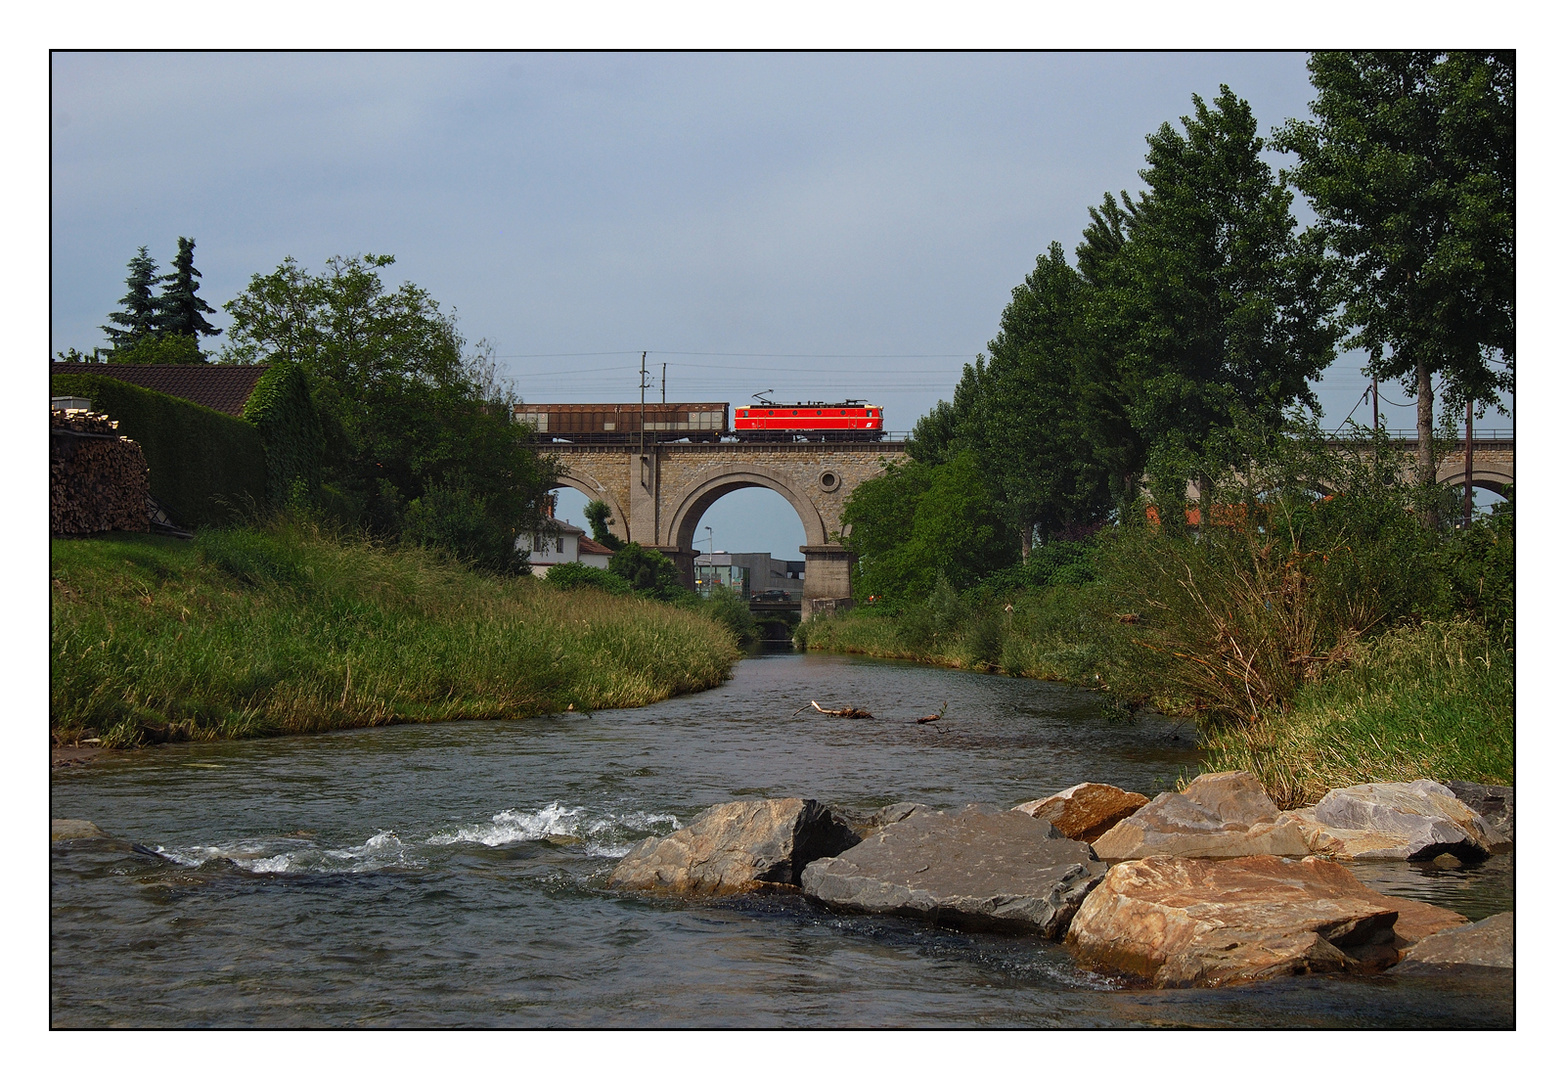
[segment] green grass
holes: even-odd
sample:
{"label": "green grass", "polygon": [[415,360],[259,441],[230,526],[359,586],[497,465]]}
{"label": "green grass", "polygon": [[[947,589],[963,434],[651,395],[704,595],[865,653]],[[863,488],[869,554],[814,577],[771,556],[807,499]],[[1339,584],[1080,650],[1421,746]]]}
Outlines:
{"label": "green grass", "polygon": [[201,532],[193,542],[130,534],[51,542],[51,729],[58,743],[97,737],[108,747],[178,739],[236,738],[445,719],[500,718],[640,705],[720,684],[739,655],[732,631],[700,614],[656,602],[587,590],[559,591],[531,578],[494,578],[419,549],[389,550],[369,542],[335,540],[301,524]]}
{"label": "green grass", "polygon": [[1492,648],[1481,627],[1469,622],[1449,622],[1392,631],[1376,639],[1351,668],[1300,690],[1289,712],[1264,715],[1258,723],[1208,732],[1208,769],[1245,769],[1257,775],[1279,805],[1288,808],[1313,804],[1331,788],[1370,782],[1395,782],[1426,778],[1514,785],[1515,745],[1515,680],[1513,656]]}

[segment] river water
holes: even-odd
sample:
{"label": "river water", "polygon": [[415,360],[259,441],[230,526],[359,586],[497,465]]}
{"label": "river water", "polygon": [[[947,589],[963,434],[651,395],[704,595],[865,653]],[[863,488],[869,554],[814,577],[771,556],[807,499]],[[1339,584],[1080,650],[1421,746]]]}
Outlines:
{"label": "river water", "polygon": [[[905,798],[953,809],[974,801],[1005,807],[1091,779],[1153,794],[1200,770],[1190,730],[1158,716],[1129,720],[1106,713],[1100,696],[1051,684],[852,658],[780,652],[743,660],[724,687],[646,708],[527,720],[406,726],[283,739],[157,747],[55,774],[51,787],[52,817],[91,819],[110,834],[168,854],[165,860],[105,844],[55,845],[51,860],[51,1018],[55,1027],[452,1026],[561,1027],[1511,1027],[1515,1020],[1510,978],[1309,977],[1220,991],[1151,991],[1078,970],[1063,947],[1032,938],[952,931],[904,920],[833,914],[794,894],[687,904],[620,894],[603,886],[613,863],[641,837],[667,834],[710,804],[751,797],[811,796],[862,814]],[[1474,918],[1513,908],[1513,869],[1508,855],[1475,869],[1443,872],[1385,863],[1357,868],[1379,889],[1443,904]],[[797,709],[810,701],[869,708],[878,720],[842,720]],[[940,729],[908,722],[946,705]]]}

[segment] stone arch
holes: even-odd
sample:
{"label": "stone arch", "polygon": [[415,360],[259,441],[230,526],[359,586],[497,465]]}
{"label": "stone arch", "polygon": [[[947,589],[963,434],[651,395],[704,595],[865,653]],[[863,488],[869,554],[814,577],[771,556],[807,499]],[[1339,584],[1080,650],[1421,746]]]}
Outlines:
{"label": "stone arch", "polygon": [[610,531],[622,540],[628,540],[628,522],[618,500],[610,489],[595,478],[583,472],[569,469],[564,469],[557,475],[555,487],[569,487],[580,492],[589,498],[601,500],[608,505],[613,523],[610,527]]}
{"label": "stone arch", "polygon": [[[1511,476],[1497,470],[1490,469],[1482,470],[1475,468],[1472,481],[1475,489],[1483,489],[1498,495],[1505,496],[1504,488],[1515,483]],[[1460,489],[1465,485],[1465,472],[1458,471],[1453,474],[1438,476],[1438,483],[1442,486]]]}
{"label": "stone arch", "polygon": [[724,495],[747,487],[762,487],[778,493],[794,508],[803,525],[807,546],[828,544],[826,529],[819,510],[804,493],[796,479],[766,465],[747,463],[718,470],[693,482],[672,501],[673,510],[665,526],[664,543],[685,552],[692,549],[695,531],[704,512]]}

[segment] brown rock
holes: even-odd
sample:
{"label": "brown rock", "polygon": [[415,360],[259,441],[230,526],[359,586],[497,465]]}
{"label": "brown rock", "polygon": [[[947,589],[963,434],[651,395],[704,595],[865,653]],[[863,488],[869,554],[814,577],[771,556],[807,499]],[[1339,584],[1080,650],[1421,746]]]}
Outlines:
{"label": "brown rock", "polygon": [[1146,796],[1105,784],[1091,782],[1078,784],[1046,798],[1021,804],[1013,809],[1050,822],[1067,838],[1088,842],[1094,841],[1110,828],[1149,802]]}
{"label": "brown rock", "polygon": [[1297,822],[1281,818],[1280,812],[1253,775],[1243,771],[1199,775],[1182,793],[1163,793],[1092,842],[1098,858],[1116,860],[1137,859],[1158,855],[1204,858],[1233,858],[1255,855],[1302,856],[1311,852]]}
{"label": "brown rock", "polygon": [[798,886],[801,871],[808,862],[840,853],[860,841],[858,836],[827,807],[815,801],[794,798],[732,802],[711,807],[696,817],[688,826],[664,838],[648,837],[631,850],[610,874],[609,886],[698,895],[718,895],[743,891],[771,884]]}
{"label": "brown rock", "polygon": [[51,819],[51,843],[75,840],[107,839],[108,835],[93,823],[83,819]]}
{"label": "brown rock", "polygon": [[1514,912],[1505,912],[1484,919],[1479,922],[1445,929],[1426,936],[1405,953],[1403,966],[1398,968],[1398,973],[1415,974],[1453,967],[1472,967],[1515,968]]}
{"label": "brown rock", "polygon": [[1418,937],[1467,921],[1459,914],[1414,901],[1383,896],[1363,885],[1344,867],[1312,857],[1296,862],[1267,855],[1216,861],[1158,856],[1115,866],[1080,906],[1065,941],[1083,965],[1142,978],[1159,987],[1222,986],[1293,974],[1339,971],[1377,971],[1396,962],[1400,950]]}

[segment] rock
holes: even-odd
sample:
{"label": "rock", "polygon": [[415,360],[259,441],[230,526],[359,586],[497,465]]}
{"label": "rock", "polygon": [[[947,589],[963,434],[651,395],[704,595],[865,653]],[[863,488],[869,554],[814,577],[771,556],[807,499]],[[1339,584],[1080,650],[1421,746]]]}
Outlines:
{"label": "rock", "polygon": [[1247,772],[1225,772],[1199,775],[1182,793],[1162,793],[1092,842],[1095,853],[1102,859],[1123,860],[1162,855],[1202,858],[1231,858],[1252,855],[1304,856],[1311,851],[1297,822],[1280,819],[1280,812],[1253,775]]}
{"label": "rock", "polygon": [[[1504,845],[1513,847],[1515,839],[1515,790],[1513,786],[1487,785],[1464,781],[1452,781],[1445,786],[1466,805],[1484,818],[1499,836]],[[1499,844],[1492,850],[1501,850]]]}
{"label": "rock", "polygon": [[962,927],[1038,932],[1058,938],[1081,902],[1106,871],[1087,844],[1063,838],[1049,822],[988,807],[970,806],[957,813],[922,811],[886,826],[843,854],[808,864],[800,881],[805,892],[835,908],[868,913],[906,915]]}
{"label": "rock", "polygon": [[1430,974],[1456,967],[1482,967],[1515,969],[1514,912],[1506,912],[1491,916],[1478,922],[1446,929],[1423,938],[1406,952],[1403,962],[1397,969],[1398,974]]}
{"label": "rock", "polygon": [[648,837],[627,853],[611,874],[608,885],[684,894],[713,895],[739,892],[769,884],[798,885],[800,873],[809,861],[837,854],[859,842],[857,834],[824,805],[813,800],[793,798],[731,802],[714,806],[701,813],[686,827],[664,838]]}
{"label": "rock", "polygon": [[1384,896],[1361,884],[1345,867],[1315,857],[1297,861],[1262,855],[1224,861],[1157,856],[1116,865],[1080,907],[1064,940],[1079,962],[1087,967],[1139,977],[1158,987],[1222,986],[1293,974],[1342,971],[1373,973],[1395,963],[1402,950],[1424,936],[1467,922],[1460,914],[1417,902]]}
{"label": "rock", "polygon": [[1442,869],[1459,869],[1463,864],[1461,860],[1454,856],[1448,853],[1443,853],[1432,859],[1432,864],[1435,868]]}
{"label": "rock", "polygon": [[109,839],[108,835],[91,822],[83,819],[51,819],[51,843],[79,840]]}
{"label": "rock", "polygon": [[1090,782],[1078,784],[1046,798],[1021,804],[1013,809],[1048,821],[1067,838],[1089,842],[1094,841],[1111,827],[1148,803],[1147,796],[1120,789],[1111,785]]}
{"label": "rock", "polygon": [[1285,815],[1302,828],[1313,852],[1339,858],[1381,858],[1431,860],[1445,852],[1467,862],[1481,860],[1504,841],[1498,832],[1447,788],[1431,780],[1423,779],[1407,783],[1372,783],[1331,790],[1315,807]]}
{"label": "rock", "polygon": [[866,831],[872,831],[902,820],[915,813],[932,811],[932,807],[922,803],[903,801],[882,808],[874,812],[869,818],[866,825]]}

